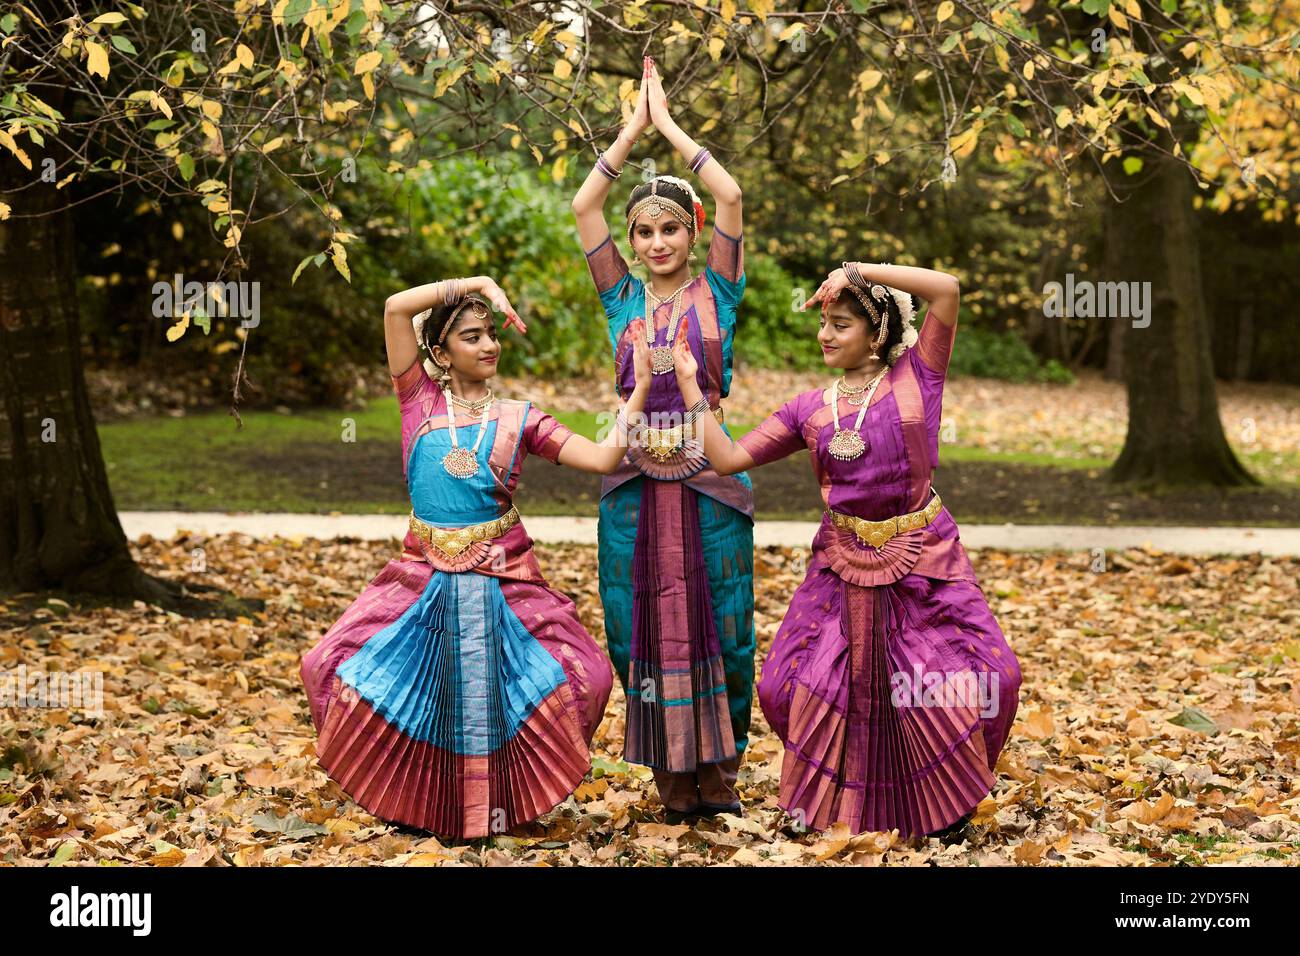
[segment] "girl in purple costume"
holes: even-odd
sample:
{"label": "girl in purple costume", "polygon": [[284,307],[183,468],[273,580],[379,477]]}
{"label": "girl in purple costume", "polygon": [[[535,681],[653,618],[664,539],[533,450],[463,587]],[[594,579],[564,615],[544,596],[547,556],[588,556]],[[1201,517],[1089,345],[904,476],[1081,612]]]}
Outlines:
{"label": "girl in purple costume", "polygon": [[[898,830],[907,837],[937,833],[961,824],[995,784],[994,770],[1016,713],[1021,670],[992,613],[961,544],[956,524],[930,485],[937,459],[942,393],[958,315],[959,287],[954,276],[922,268],[848,263],[831,273],[809,302],[822,303],[818,338],[826,365],[844,373],[835,384],[797,395],[735,443],[704,415],[699,417],[705,451],[719,475],[747,469],[808,449],[827,511],[812,544],[813,557],[763,665],[758,691],[762,711],[785,745],[779,803],[799,824],[820,830],[842,821],[854,832]],[[674,356],[685,402],[699,401],[694,356],[679,346]],[[911,327],[912,293],[930,302],[919,336]]]}

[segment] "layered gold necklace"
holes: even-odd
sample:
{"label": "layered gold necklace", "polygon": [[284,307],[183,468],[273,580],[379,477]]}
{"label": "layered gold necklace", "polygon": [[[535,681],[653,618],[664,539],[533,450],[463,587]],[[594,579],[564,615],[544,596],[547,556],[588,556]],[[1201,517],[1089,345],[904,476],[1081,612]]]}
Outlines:
{"label": "layered gold necklace", "polygon": [[832,411],[834,426],[834,434],[827,448],[829,454],[841,461],[851,461],[864,454],[868,446],[860,432],[872,395],[888,370],[886,366],[871,381],[851,391],[850,395],[861,394],[861,401],[856,401],[851,396],[847,400],[852,404],[860,404],[861,408],[856,418],[852,430],[841,430],[839,419],[839,401],[842,378],[835,381],[831,388],[830,405]]}
{"label": "layered gold necklace", "polygon": [[[654,375],[661,375],[674,370],[674,362],[672,352],[681,316],[681,304],[682,294],[687,286],[693,281],[693,277],[689,277],[686,281],[668,296],[660,297],[654,293],[649,282],[645,283],[645,307],[646,341],[650,351],[652,371]],[[654,319],[654,310],[664,302],[670,300],[672,301],[666,346],[655,346],[656,333]]]}
{"label": "layered gold necklace", "polygon": [[[467,479],[476,474],[479,468],[478,452],[484,438],[492,404],[496,398],[490,388],[484,398],[472,401],[457,396],[448,389],[447,394],[452,402],[447,409],[449,437],[452,447],[442,460],[443,468],[448,474],[461,479]],[[455,405],[466,408],[472,413],[481,413],[479,433],[471,450],[459,446],[455,422]]]}

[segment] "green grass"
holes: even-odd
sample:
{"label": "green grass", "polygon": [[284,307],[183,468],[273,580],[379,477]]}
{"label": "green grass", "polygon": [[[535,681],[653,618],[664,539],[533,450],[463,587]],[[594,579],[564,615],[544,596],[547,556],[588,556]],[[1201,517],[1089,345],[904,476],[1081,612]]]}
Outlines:
{"label": "green grass", "polygon": [[[182,417],[151,417],[99,425],[98,431],[115,502],[120,510],[221,510],[310,511],[319,508],[302,497],[300,479],[256,468],[259,455],[283,453],[303,443],[337,443],[341,454],[353,446],[343,440],[345,419],[354,422],[356,442],[389,442],[394,448],[393,465],[400,470],[400,429],[395,396],[371,402],[361,411],[316,409],[283,413],[260,411],[243,413],[244,428],[238,428],[233,417],[220,413],[193,414]],[[337,510],[387,510],[380,501],[338,501]],[[399,503],[390,510],[399,512],[409,507]]]}
{"label": "green grass", "polygon": [[1111,465],[1108,460],[1091,457],[1057,457],[1049,454],[1016,452],[1012,453],[994,452],[980,448],[941,443],[939,447],[939,463],[948,462],[995,462],[1001,464],[1077,469],[1106,469]]}
{"label": "green grass", "polygon": [[[358,410],[311,409],[290,412],[252,411],[244,414],[245,427],[239,430],[233,418],[221,412],[133,419],[101,425],[98,430],[116,506],[121,510],[254,511],[373,513],[405,513],[410,505],[401,492],[400,424],[395,396],[385,396]],[[346,469],[348,454],[364,455],[367,470],[375,472],[376,444],[387,449],[396,490],[361,495],[340,488],[337,495],[304,494],[320,476],[311,470],[324,458],[335,472]],[[1036,453],[1000,453],[960,445],[940,444],[940,462],[989,462],[1008,465],[1104,471],[1110,463],[1107,459]],[[555,417],[579,434],[595,440],[605,420],[593,412],[562,412]],[[296,474],[258,466],[262,460],[300,452],[303,463]],[[530,514],[572,513],[575,507],[536,499],[529,502]],[[1079,516],[1051,514],[1047,508],[1033,520],[1049,523],[1080,523]],[[1264,470],[1256,461],[1275,456],[1257,453],[1244,459],[1266,482],[1279,465]],[[741,437],[757,423],[728,422],[733,437]],[[1004,521],[999,515],[963,515],[967,522]],[[818,515],[798,509],[780,517],[814,518]],[[1291,475],[1300,469],[1300,453],[1283,458],[1295,461]],[[353,430],[351,442],[343,440],[349,422]],[[1262,521],[1261,526],[1286,523]]]}
{"label": "green grass", "polygon": [[[395,395],[369,402],[363,410],[309,409],[290,412],[256,411],[243,413],[244,426],[241,430],[230,415],[214,412],[175,417],[164,416],[140,418],[100,425],[98,431],[116,506],[121,510],[190,510],[310,512],[322,510],[322,502],[303,495],[303,477],[256,468],[259,457],[281,455],[304,445],[336,444],[341,457],[362,443],[381,442],[391,446],[393,470],[400,480],[400,423]],[[401,513],[409,509],[409,502],[378,497],[371,499],[340,498],[329,502],[329,509],[347,513]],[[579,434],[595,441],[603,421],[595,412],[564,412],[555,417]],[[564,513],[568,508],[549,509],[540,500],[531,510],[535,514]],[[351,422],[354,443],[343,441],[347,422]],[[750,428],[732,427],[736,438]]]}

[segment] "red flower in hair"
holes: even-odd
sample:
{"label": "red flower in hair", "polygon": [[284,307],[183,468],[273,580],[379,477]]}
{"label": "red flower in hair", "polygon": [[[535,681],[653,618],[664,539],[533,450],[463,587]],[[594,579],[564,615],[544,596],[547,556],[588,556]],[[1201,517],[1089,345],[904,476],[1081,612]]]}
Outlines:
{"label": "red flower in hair", "polygon": [[697,236],[705,224],[706,218],[705,210],[701,202],[697,201],[694,204],[695,209],[696,227]]}

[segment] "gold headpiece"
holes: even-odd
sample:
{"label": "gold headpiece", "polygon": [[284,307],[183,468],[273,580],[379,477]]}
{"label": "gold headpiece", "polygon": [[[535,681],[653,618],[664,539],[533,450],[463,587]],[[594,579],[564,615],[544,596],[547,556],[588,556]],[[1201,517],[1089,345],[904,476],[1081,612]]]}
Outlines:
{"label": "gold headpiece", "polygon": [[454,324],[462,311],[468,308],[472,308],[474,317],[482,319],[488,316],[490,310],[479,298],[467,297],[455,308],[439,334],[437,344],[442,345],[450,329]]}
{"label": "gold headpiece", "polygon": [[657,194],[657,185],[662,177],[656,177],[651,183],[651,192],[641,200],[634,204],[628,213],[627,237],[630,245],[636,220],[643,211],[647,212],[653,220],[657,220],[666,211],[686,227],[693,245],[695,237],[695,210],[687,210],[679,203],[667,195]]}

